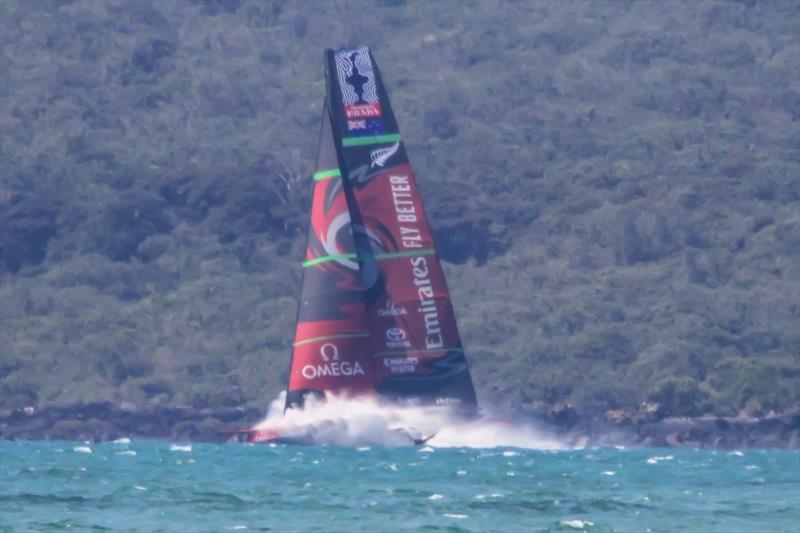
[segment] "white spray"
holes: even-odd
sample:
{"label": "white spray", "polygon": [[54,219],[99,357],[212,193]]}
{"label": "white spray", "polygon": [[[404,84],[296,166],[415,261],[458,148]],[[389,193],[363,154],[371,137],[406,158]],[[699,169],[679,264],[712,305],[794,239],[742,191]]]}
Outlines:
{"label": "white spray", "polygon": [[443,407],[405,406],[384,403],[374,398],[348,398],[329,395],[322,401],[308,400],[303,409],[290,409],[283,413],[284,399],[283,394],[272,402],[266,419],[254,426],[253,430],[274,430],[283,435],[306,433],[308,428],[313,428],[313,439],[315,443],[348,446],[378,445],[383,446],[404,446],[421,443],[433,447],[472,447],[477,448],[510,447],[550,450],[565,448],[560,442],[530,425],[513,424],[499,419],[486,417],[471,421],[465,421],[454,416]]}

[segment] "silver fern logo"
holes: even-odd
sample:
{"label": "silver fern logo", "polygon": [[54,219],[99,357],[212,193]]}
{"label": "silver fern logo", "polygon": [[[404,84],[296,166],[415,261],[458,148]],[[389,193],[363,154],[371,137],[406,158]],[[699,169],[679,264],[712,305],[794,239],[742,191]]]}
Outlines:
{"label": "silver fern logo", "polygon": [[390,146],[373,150],[370,155],[372,163],[370,164],[371,168],[377,166],[382,168],[387,162],[399,149],[401,143],[397,142]]}

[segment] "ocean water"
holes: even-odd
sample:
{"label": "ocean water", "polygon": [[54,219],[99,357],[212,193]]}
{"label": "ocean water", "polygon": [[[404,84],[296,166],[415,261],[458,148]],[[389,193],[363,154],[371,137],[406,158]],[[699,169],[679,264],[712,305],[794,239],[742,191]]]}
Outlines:
{"label": "ocean water", "polygon": [[541,451],[517,448],[354,447],[176,443],[126,440],[112,443],[58,442],[0,442],[0,528],[4,531],[97,530],[176,531],[299,531],[340,532],[448,531],[514,531],[759,532],[796,531],[800,522],[800,453],[788,451],[726,451],[614,448]]}

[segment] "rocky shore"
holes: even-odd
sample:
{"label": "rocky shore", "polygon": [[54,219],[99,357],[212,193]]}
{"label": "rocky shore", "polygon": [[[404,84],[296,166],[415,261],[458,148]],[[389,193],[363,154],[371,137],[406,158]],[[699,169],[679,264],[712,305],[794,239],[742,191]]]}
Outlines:
{"label": "rocky shore", "polygon": [[645,404],[639,408],[615,410],[589,415],[576,412],[571,406],[562,406],[530,409],[519,413],[520,418],[533,418],[543,427],[549,427],[562,440],[575,447],[621,445],[632,446],[710,448],[732,449],[743,448],[771,448],[800,449],[800,411],[789,413],[770,413],[755,415],[741,414],[735,417],[702,416],[698,417],[673,417],[664,412],[655,404]]}
{"label": "rocky shore", "polygon": [[133,439],[159,439],[222,442],[231,438],[240,430],[248,427],[263,418],[264,414],[256,408],[219,408],[199,410],[186,407],[171,407],[148,410],[127,409],[110,403],[98,403],[70,406],[51,406],[38,409],[33,407],[0,411],[0,439],[11,440],[77,440],[106,441],[126,437]]}
{"label": "rocky shore", "polygon": [[[578,447],[612,445],[670,447],[723,448],[775,448],[800,449],[800,412],[755,416],[717,417],[710,416],[687,418],[666,416],[655,407],[613,411],[591,415],[578,413],[569,406],[539,408],[518,411],[513,418],[520,421],[531,421],[569,445]],[[93,403],[84,405],[0,410],[0,440],[77,440],[106,441],[120,438],[220,442],[231,439],[238,430],[248,427],[264,417],[263,411],[256,408],[222,408],[199,410],[186,407],[168,407],[144,411],[121,407],[110,403]]]}

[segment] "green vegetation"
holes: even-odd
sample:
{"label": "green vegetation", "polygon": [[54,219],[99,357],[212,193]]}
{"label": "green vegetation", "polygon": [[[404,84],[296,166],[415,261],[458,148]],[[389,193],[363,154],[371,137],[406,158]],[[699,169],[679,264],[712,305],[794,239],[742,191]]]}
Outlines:
{"label": "green vegetation", "polygon": [[796,2],[405,2],[245,2],[234,0],[179,2],[52,1],[0,2],[0,164],[0,392],[3,409],[100,401],[142,408],[162,406],[263,406],[285,387],[323,93],[322,48],[363,43],[372,46],[382,68],[438,240],[479,394],[484,401],[520,406],[570,403],[580,410],[608,410],[656,402],[675,416],[785,410],[800,405],[800,15]]}

